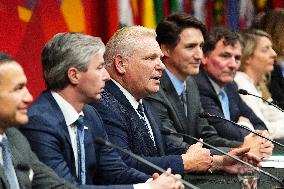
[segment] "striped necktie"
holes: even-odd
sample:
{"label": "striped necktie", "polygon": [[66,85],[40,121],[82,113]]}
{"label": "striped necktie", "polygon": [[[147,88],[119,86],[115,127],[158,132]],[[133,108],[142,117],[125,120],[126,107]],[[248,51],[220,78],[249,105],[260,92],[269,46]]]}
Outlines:
{"label": "striped necktie", "polygon": [[4,171],[11,189],[19,189],[19,185],[18,181],[12,161],[11,156],[11,155],[9,147],[8,139],[5,137],[4,136],[1,143],[0,141],[0,145],[2,148],[3,163]]}
{"label": "striped necktie", "polygon": [[78,119],[77,119],[75,123],[77,127],[77,144],[78,162],[78,176],[79,182],[81,185],[85,185],[86,183],[86,176],[85,159],[85,154],[84,137],[84,117],[80,115]]}

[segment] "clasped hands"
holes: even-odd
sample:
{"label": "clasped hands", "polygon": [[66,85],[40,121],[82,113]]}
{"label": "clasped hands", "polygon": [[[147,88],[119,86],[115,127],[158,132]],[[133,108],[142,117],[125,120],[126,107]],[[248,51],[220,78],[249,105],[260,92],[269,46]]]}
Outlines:
{"label": "clasped hands", "polygon": [[[202,147],[202,143],[198,142],[197,143],[190,146],[185,154],[182,155],[184,166],[185,173],[198,172],[206,172],[223,171],[231,174],[235,174],[237,173],[240,166],[244,166],[242,164],[236,160],[225,155],[215,155],[211,156],[210,151],[207,149]],[[250,151],[250,147],[241,147],[243,148],[238,148],[232,149],[229,153],[229,154],[234,156],[247,162],[255,166],[260,166],[260,161],[261,159],[252,153]]]}

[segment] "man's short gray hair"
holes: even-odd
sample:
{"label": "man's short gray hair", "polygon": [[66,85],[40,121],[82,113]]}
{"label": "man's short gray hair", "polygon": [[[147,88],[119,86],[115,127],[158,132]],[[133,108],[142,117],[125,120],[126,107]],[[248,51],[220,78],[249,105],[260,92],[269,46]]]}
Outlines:
{"label": "man's short gray hair", "polygon": [[87,71],[88,66],[92,58],[99,53],[104,53],[105,47],[103,43],[100,38],[73,32],[68,32],[64,33],[59,33],[54,36],[45,46],[42,52],[42,58],[43,74],[47,89],[52,90],[60,90],[65,88],[70,82],[67,73],[68,69],[72,67],[76,68],[81,71]]}
{"label": "man's short gray hair", "polygon": [[139,49],[140,45],[143,41],[143,37],[148,36],[153,36],[154,39],[156,36],[156,34],[154,30],[146,28],[142,26],[128,26],[130,27],[125,27],[117,31],[109,41],[106,46],[106,51],[104,55],[104,58],[107,66],[111,66],[113,62],[114,57],[119,54],[124,57],[130,56],[134,53],[136,49]]}

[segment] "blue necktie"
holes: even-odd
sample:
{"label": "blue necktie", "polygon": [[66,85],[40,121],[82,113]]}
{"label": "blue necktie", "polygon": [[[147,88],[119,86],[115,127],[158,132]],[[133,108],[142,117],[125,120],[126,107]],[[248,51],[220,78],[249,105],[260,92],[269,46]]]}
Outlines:
{"label": "blue necktie", "polygon": [[221,90],[218,95],[219,98],[221,103],[222,108],[224,115],[225,118],[229,120],[230,120],[230,117],[229,104],[227,93],[226,94],[225,90]]}
{"label": "blue necktie", "polygon": [[137,110],[138,114],[139,112],[140,117],[143,122],[144,125],[147,130],[148,133],[150,137],[153,142],[154,146],[156,146],[155,143],[154,137],[151,133],[150,130],[150,126],[147,122],[146,120],[146,116],[144,110],[143,104],[141,103],[139,103]]}
{"label": "blue necktie", "polygon": [[83,116],[80,115],[78,119],[77,119],[75,123],[77,127],[77,143],[78,161],[78,174],[79,182],[81,185],[85,185],[86,183],[86,176],[85,159],[85,155],[84,138],[84,120]]}
{"label": "blue necktie", "polygon": [[11,156],[9,148],[8,140],[5,136],[2,141],[1,143],[0,141],[0,145],[2,148],[3,163],[4,171],[11,189],[19,189],[19,186],[17,178],[14,167],[12,163]]}

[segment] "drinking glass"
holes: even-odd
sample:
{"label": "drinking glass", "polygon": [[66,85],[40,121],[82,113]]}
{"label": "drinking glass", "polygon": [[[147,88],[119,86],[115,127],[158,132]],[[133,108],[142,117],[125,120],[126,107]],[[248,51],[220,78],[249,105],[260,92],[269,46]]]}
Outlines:
{"label": "drinking glass", "polygon": [[259,174],[260,176],[259,171],[256,170],[250,167],[246,166],[241,166],[239,169],[238,174],[238,178],[241,184],[241,189],[257,189],[258,186]]}

